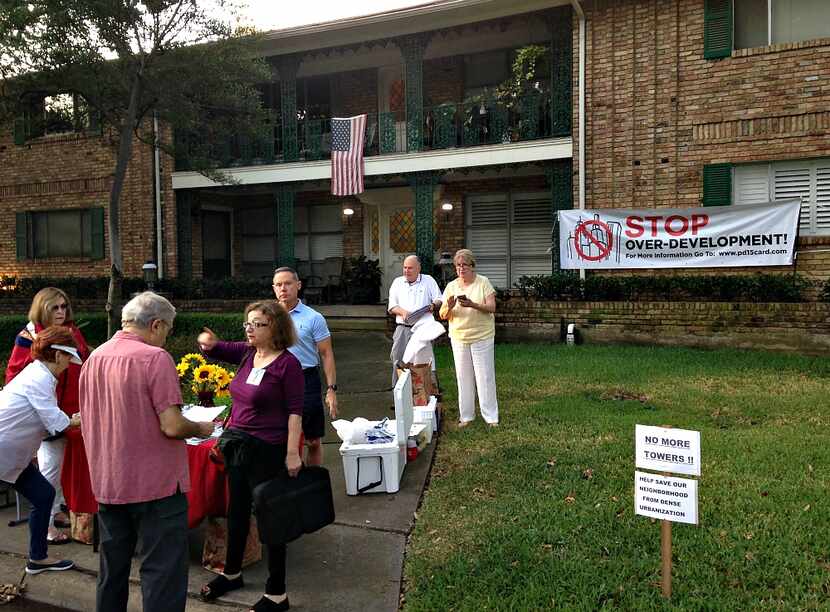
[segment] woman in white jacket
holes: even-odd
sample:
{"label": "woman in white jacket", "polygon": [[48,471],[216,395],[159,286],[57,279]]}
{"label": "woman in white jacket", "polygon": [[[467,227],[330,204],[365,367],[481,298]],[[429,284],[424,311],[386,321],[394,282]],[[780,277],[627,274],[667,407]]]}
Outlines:
{"label": "woman in white jacket", "polygon": [[29,500],[32,506],[28,523],[30,532],[29,558],[26,568],[27,573],[36,574],[49,570],[64,570],[73,567],[73,561],[48,558],[47,534],[55,490],[33,463],[32,459],[44,437],[58,434],[71,425],[80,425],[80,417],[76,413],[71,419],[58,407],[56,393],[57,378],[72,362],[81,363],[71,330],[54,325],[40,332],[31,347],[34,361],[24,368],[0,393],[0,480],[10,483],[15,490]]}

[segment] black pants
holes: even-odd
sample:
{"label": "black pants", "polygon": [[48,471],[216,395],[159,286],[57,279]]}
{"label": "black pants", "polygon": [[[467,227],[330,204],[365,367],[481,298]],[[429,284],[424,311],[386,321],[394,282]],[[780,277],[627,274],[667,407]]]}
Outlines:
{"label": "black pants", "polygon": [[185,494],[177,493],[166,498],[133,504],[99,504],[100,546],[100,570],[97,586],[96,608],[98,612],[121,612],[127,610],[130,567],[137,544],[140,558],[140,579],[144,612],[184,612],[186,604],[189,562],[187,513],[187,500]]}
{"label": "black pants", "polygon": [[[229,504],[227,526],[228,531],[226,559],[224,572],[229,575],[240,572],[246,543],[249,531],[253,500],[252,495],[253,490],[258,484],[276,477],[280,471],[284,470],[287,448],[287,444],[267,445],[271,448],[268,456],[260,457],[243,466],[235,467],[227,466],[230,499]],[[272,595],[280,595],[286,592],[285,580],[286,572],[286,544],[267,546],[269,576],[266,585],[266,593]]]}

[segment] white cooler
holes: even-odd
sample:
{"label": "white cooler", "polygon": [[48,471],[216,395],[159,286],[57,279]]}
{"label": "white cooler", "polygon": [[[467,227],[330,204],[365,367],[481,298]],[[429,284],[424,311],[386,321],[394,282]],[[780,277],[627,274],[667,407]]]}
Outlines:
{"label": "white cooler", "polygon": [[396,437],[390,442],[375,444],[352,444],[344,441],[340,447],[343,464],[347,495],[379,492],[394,493],[399,490],[400,482],[406,463],[406,443],[413,421],[414,412],[412,402],[411,376],[408,370],[398,380],[393,391],[395,410],[395,420],[389,424]]}

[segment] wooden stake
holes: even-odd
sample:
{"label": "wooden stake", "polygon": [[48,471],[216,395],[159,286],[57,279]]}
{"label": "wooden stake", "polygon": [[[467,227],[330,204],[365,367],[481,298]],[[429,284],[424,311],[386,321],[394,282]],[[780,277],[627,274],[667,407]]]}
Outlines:
{"label": "wooden stake", "polygon": [[672,548],[671,539],[672,525],[671,521],[665,520],[661,520],[661,558],[662,562],[661,577],[662,594],[664,598],[670,599],[672,592]]}

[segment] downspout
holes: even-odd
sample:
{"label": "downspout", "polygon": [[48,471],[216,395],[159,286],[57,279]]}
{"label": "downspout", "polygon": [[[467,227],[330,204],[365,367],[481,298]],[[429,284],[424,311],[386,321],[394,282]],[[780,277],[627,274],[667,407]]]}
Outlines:
{"label": "downspout", "polygon": [[159,279],[164,278],[163,252],[162,229],[161,188],[160,184],[161,178],[160,163],[159,140],[159,128],[157,114],[153,113],[153,150],[154,193],[156,224],[156,243],[158,274]]}
{"label": "downspout", "polygon": [[[571,3],[579,18],[579,48],[578,71],[578,195],[578,209],[585,210],[585,144],[586,140],[585,121],[585,73],[586,51],[586,21],[585,14],[579,0],[571,0]],[[585,279],[585,270],[583,267],[580,271],[580,278]]]}

